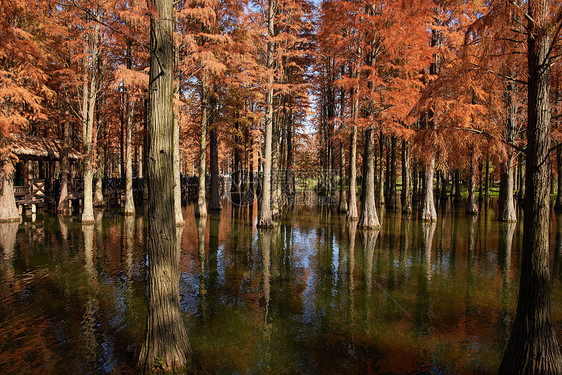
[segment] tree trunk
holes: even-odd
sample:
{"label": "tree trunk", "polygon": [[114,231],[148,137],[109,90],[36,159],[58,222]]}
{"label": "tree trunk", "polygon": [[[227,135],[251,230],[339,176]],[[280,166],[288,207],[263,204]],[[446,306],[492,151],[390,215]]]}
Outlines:
{"label": "tree trunk", "polygon": [[209,93],[209,86],[207,73],[203,71],[201,78],[201,87],[202,91],[201,96],[201,137],[199,155],[199,162],[198,171],[199,175],[198,188],[198,203],[196,207],[196,216],[201,217],[207,216],[206,197],[206,142],[209,111],[208,107]]}
{"label": "tree trunk", "polygon": [[[180,226],[184,224],[184,219],[182,211],[181,181],[180,168],[180,152],[179,148],[180,140],[180,132],[178,119],[176,114],[174,112],[173,131],[173,163],[174,185],[174,209],[176,226]],[[201,216],[201,213],[198,214]],[[176,94],[177,96],[177,89]]]}
{"label": "tree trunk", "polygon": [[61,165],[61,177],[60,192],[58,204],[57,209],[57,213],[65,215],[70,215],[69,194],[68,190],[69,182],[70,163],[69,162],[68,156],[70,145],[70,123],[68,118],[68,111],[66,108],[65,113],[65,118],[63,134],[63,143]]}
{"label": "tree trunk", "polygon": [[560,211],[562,210],[562,148],[559,147],[557,151],[557,159],[558,177],[557,196],[555,206],[555,210]]}
{"label": "tree trunk", "polygon": [[98,167],[96,171],[95,190],[94,195],[94,199],[93,203],[94,207],[103,207],[105,203],[103,195],[103,183],[104,169],[104,165],[102,161],[104,153],[103,148],[99,148],[98,155],[99,162],[98,163]]}
{"label": "tree trunk", "polygon": [[347,204],[346,180],[345,167],[345,152],[344,145],[343,141],[340,141],[340,197],[338,209],[339,213],[343,213],[347,212],[348,205]]}
{"label": "tree trunk", "polygon": [[514,156],[508,156],[508,160],[503,163],[500,178],[500,192],[499,203],[500,211],[498,220],[505,222],[513,222],[517,221],[514,203],[514,195],[513,191],[514,187]]}
{"label": "tree trunk", "polygon": [[7,222],[15,222],[20,220],[19,215],[15,200],[13,185],[13,166],[8,157],[5,154],[0,161],[0,223]]}
{"label": "tree trunk", "polygon": [[406,214],[410,214],[412,211],[412,186],[411,181],[412,179],[411,162],[410,150],[411,146],[409,142],[403,139],[402,146],[402,192],[401,196],[402,202],[402,213]]}
{"label": "tree trunk", "polygon": [[381,135],[379,140],[380,154],[379,178],[379,180],[377,195],[377,203],[381,205],[385,203],[385,175],[384,170],[385,172],[384,165],[384,138],[381,131]]}
{"label": "tree trunk", "polygon": [[[511,222],[517,221],[514,203],[514,161],[515,157],[514,152],[511,148],[507,148],[507,159],[501,165],[499,205],[500,211],[498,221]],[[513,98],[513,82],[509,81],[506,90],[506,101],[507,113],[505,134],[507,143],[512,143],[515,139],[516,131],[515,127],[516,115],[516,104]],[[488,193],[489,163],[487,160],[486,167],[486,193]]]}
{"label": "tree trunk", "polygon": [[418,164],[414,164],[414,166],[412,174],[413,179],[412,190],[412,202],[418,202],[419,198],[419,191],[418,187],[419,181],[419,175],[417,165]]}
{"label": "tree trunk", "polygon": [[356,124],[358,107],[358,100],[353,89],[351,96],[353,98],[352,117],[353,122],[352,126],[350,150],[350,165],[349,200],[346,218],[349,221],[355,221],[358,219],[357,208],[356,186],[357,178],[356,164],[357,162],[356,158],[357,148],[357,128]]}
{"label": "tree trunk", "polygon": [[127,100],[127,114],[125,136],[125,202],[124,215],[135,215],[135,210],[132,181],[133,180],[132,161],[132,132],[133,124],[134,106],[134,102],[131,98],[129,93],[126,94]]}
{"label": "tree trunk", "polygon": [[518,164],[519,162],[519,181],[518,198],[520,202],[523,202],[525,194],[525,164],[523,160],[524,155],[520,153]]}
{"label": "tree trunk", "polygon": [[366,163],[363,191],[364,201],[363,199],[360,216],[357,227],[361,228],[379,228],[380,224],[377,213],[377,209],[375,199],[375,179],[374,156],[374,128],[370,128],[365,131],[365,136],[364,141],[366,145],[365,150],[365,154],[363,158],[363,163]]}
{"label": "tree trunk", "polygon": [[174,134],[173,86],[174,63],[173,20],[173,2],[169,0],[152,0],[154,15],[151,20],[149,92],[150,102],[150,114],[148,159],[148,183],[149,187],[148,216],[148,311],[145,341],[141,349],[138,366],[139,372],[179,371],[189,364],[191,357],[191,350],[186,329],[183,323],[180,302],[179,288],[180,270],[179,266],[180,254],[177,247],[176,230],[174,210],[174,179],[173,168]]}
{"label": "tree trunk", "polygon": [[468,180],[468,196],[466,209],[466,213],[470,215],[476,215],[478,212],[478,206],[476,201],[476,197],[475,193],[476,189],[476,177],[477,173],[476,166],[477,162],[474,150],[471,150],[470,161],[470,168]]}
{"label": "tree trunk", "polygon": [[[261,202],[257,226],[264,228],[269,228],[273,227],[271,207],[271,180],[272,164],[271,160],[272,152],[273,112],[273,73],[268,75],[268,82],[266,96],[266,111],[264,124],[265,132],[264,158],[263,179]],[[271,39],[274,35],[274,17],[275,11],[274,4],[274,0],[268,0],[268,34]],[[267,45],[267,69],[273,69],[274,59],[274,43],[270,40]]]}
{"label": "tree trunk", "polygon": [[387,205],[388,209],[397,210],[397,196],[396,181],[397,177],[396,158],[396,137],[392,135],[391,140],[390,167],[389,186],[389,195]]}
{"label": "tree trunk", "polygon": [[447,201],[449,197],[448,192],[448,172],[442,172],[442,177],[441,181],[442,183],[441,194],[441,198],[440,196],[441,201]]}
{"label": "tree trunk", "polygon": [[523,244],[522,248],[519,292],[516,316],[508,344],[498,374],[562,374],[562,356],[560,352],[560,346],[551,316],[549,246],[550,203],[549,198],[549,151],[551,134],[551,108],[550,101],[551,59],[550,50],[552,41],[550,35],[553,29],[546,20],[550,16],[547,0],[530,0],[528,7],[529,15],[536,24],[530,24],[528,39],[528,107],[526,179],[525,183]]}
{"label": "tree trunk", "polygon": [[97,95],[97,72],[100,54],[99,48],[100,36],[100,25],[96,24],[94,28],[93,38],[89,61],[90,65],[88,67],[88,58],[85,64],[85,75],[83,95],[82,118],[82,123],[83,127],[82,132],[83,149],[84,153],[83,162],[84,195],[83,200],[83,204],[82,223],[93,224],[95,220],[93,213],[93,167],[94,157],[93,142],[94,132],[93,134],[95,106]]}
{"label": "tree trunk", "polygon": [[431,157],[429,163],[425,168],[423,175],[422,205],[420,213],[420,219],[424,221],[437,221],[437,215],[434,203],[433,188],[433,178],[435,166],[435,161],[434,157]]}
{"label": "tree trunk", "polygon": [[455,203],[457,203],[462,202],[461,187],[460,177],[460,173],[458,169],[456,170],[455,171],[455,194],[453,199]]}
{"label": "tree trunk", "polygon": [[486,173],[484,183],[485,183],[484,188],[484,199],[489,200],[490,198],[490,161],[487,157],[486,159]]}
{"label": "tree trunk", "polygon": [[218,154],[218,145],[217,132],[215,127],[212,127],[210,131],[210,160],[211,188],[210,205],[209,209],[216,212],[221,210],[220,187],[219,165]]}

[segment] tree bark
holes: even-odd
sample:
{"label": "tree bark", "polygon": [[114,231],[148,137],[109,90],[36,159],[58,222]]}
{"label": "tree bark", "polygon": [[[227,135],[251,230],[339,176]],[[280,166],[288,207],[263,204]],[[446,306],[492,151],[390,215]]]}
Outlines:
{"label": "tree bark", "polygon": [[219,166],[218,153],[218,140],[216,128],[212,127],[210,131],[210,158],[211,186],[210,207],[209,207],[211,211],[221,211],[220,186]]}
{"label": "tree bark", "polygon": [[338,211],[341,213],[347,212],[348,205],[347,204],[346,180],[345,167],[345,152],[344,145],[343,141],[340,141],[340,198],[338,207]]}
{"label": "tree bark", "polygon": [[410,214],[412,211],[412,182],[411,159],[410,152],[411,146],[409,142],[403,139],[402,146],[402,192],[401,196],[402,200],[402,214]]}
{"label": "tree bark", "polygon": [[13,181],[14,169],[12,164],[8,157],[5,154],[0,161],[0,223],[9,222],[15,222],[20,220],[19,215],[15,200],[13,185]]}
{"label": "tree bark", "polygon": [[131,98],[129,93],[126,94],[127,100],[127,114],[125,136],[125,202],[124,215],[135,215],[135,210],[132,181],[133,180],[132,161],[132,132],[133,124],[134,106],[134,102]]}
{"label": "tree bark", "polygon": [[471,150],[470,161],[470,168],[468,180],[468,196],[466,209],[466,213],[470,215],[474,215],[478,214],[478,206],[476,200],[476,193],[475,195],[476,187],[476,179],[477,171],[476,166],[477,162],[474,150]]}
{"label": "tree bark", "polygon": [[380,223],[378,218],[375,197],[375,179],[374,156],[374,129],[371,127],[365,131],[365,136],[364,140],[365,144],[365,154],[363,158],[363,163],[366,163],[363,191],[364,200],[362,204],[360,217],[357,226],[360,228],[380,228]]}
{"label": "tree bark", "polygon": [[384,152],[384,138],[381,131],[381,135],[379,140],[380,154],[379,178],[377,196],[377,203],[381,205],[385,203],[385,185]]}
{"label": "tree bark", "polygon": [[[507,148],[507,159],[501,164],[499,204],[500,211],[498,221],[509,222],[513,222],[517,221],[514,203],[514,161],[515,157],[514,152],[511,148]],[[507,113],[505,134],[507,143],[512,143],[515,139],[516,106],[513,98],[513,83],[509,81],[506,90],[506,101]],[[489,163],[487,160],[486,169],[486,198],[488,198]]]}
{"label": "tree bark", "polygon": [[524,208],[524,223],[519,292],[516,315],[507,347],[498,374],[562,374],[562,357],[558,340],[551,316],[549,246],[549,214],[550,210],[549,191],[549,151],[551,134],[551,106],[550,102],[551,68],[551,34],[555,28],[547,20],[550,15],[547,0],[530,0],[528,6],[529,17],[536,23],[529,23],[528,48],[527,54],[528,64],[527,151]]}
{"label": "tree bark", "polygon": [[70,215],[69,194],[68,187],[69,183],[69,179],[70,165],[68,157],[70,145],[70,123],[68,118],[68,109],[65,109],[65,118],[63,134],[63,143],[61,163],[61,175],[60,192],[58,204],[57,209],[57,213],[65,215]]}
{"label": "tree bark", "polygon": [[[182,211],[181,181],[180,168],[180,151],[179,147],[180,141],[180,131],[179,126],[178,117],[174,112],[173,131],[173,163],[174,185],[174,209],[176,226],[180,226],[184,224],[184,219]],[[198,216],[201,216],[200,212]],[[177,96],[177,89],[176,94]]]}
{"label": "tree bark", "polygon": [[[264,121],[265,139],[264,152],[263,183],[260,210],[258,214],[258,221],[257,226],[264,228],[272,228],[273,224],[271,208],[271,195],[272,149],[273,115],[273,71],[268,74],[268,84],[266,94],[266,112]],[[267,20],[268,34],[271,39],[274,35],[274,15],[275,13],[274,0],[268,0],[268,18]],[[267,69],[272,70],[274,62],[274,44],[272,40],[269,40],[267,46]]]}
{"label": "tree bark", "polygon": [[[96,24],[93,31],[90,56],[86,61],[85,65],[83,99],[82,114],[81,112],[83,126],[82,133],[83,149],[84,153],[83,162],[84,195],[83,200],[83,204],[82,223],[89,224],[93,224],[95,221],[93,213],[93,157],[94,151],[92,147],[94,143],[93,138],[94,117],[97,94],[97,72],[100,55],[99,45],[100,39],[100,25]],[[90,64],[88,67],[88,59]]]}
{"label": "tree bark", "polygon": [[462,202],[461,187],[460,177],[460,173],[458,169],[456,170],[455,171],[455,194],[453,198],[453,201],[456,203]]}
{"label": "tree bark", "polygon": [[357,132],[357,128],[355,122],[357,118],[358,101],[355,97],[355,94],[352,95],[354,101],[353,104],[353,109],[352,120],[353,122],[351,135],[350,160],[350,175],[349,200],[347,213],[345,218],[349,221],[355,221],[358,219],[357,208],[356,185],[357,177],[356,166]]}
{"label": "tree bark", "polygon": [[395,210],[397,209],[397,196],[396,181],[397,177],[396,154],[396,137],[392,135],[391,140],[390,165],[389,188],[389,192],[388,201],[386,206],[390,209]]}
{"label": "tree bark", "polygon": [[138,368],[139,372],[172,371],[179,371],[189,364],[191,357],[191,350],[186,329],[183,323],[180,304],[179,286],[180,272],[179,264],[180,254],[177,248],[176,229],[174,212],[173,171],[174,127],[173,94],[174,55],[173,30],[173,0],[152,0],[154,14],[151,18],[149,93],[150,103],[150,114],[148,159],[148,183],[149,187],[148,216],[148,313],[145,340],[140,353]]}
{"label": "tree bark", "polygon": [[433,178],[435,166],[435,160],[433,156],[430,159],[430,160],[423,173],[422,205],[420,213],[420,219],[424,221],[437,221],[437,215],[434,202],[433,189]]}
{"label": "tree bark", "polygon": [[201,76],[201,137],[199,155],[199,162],[198,171],[199,175],[198,188],[198,203],[196,207],[196,216],[201,217],[207,216],[206,197],[206,145],[207,131],[209,112],[208,104],[209,98],[209,86],[207,73],[203,72]]}
{"label": "tree bark", "polygon": [[557,150],[557,161],[558,177],[557,196],[555,206],[555,210],[560,211],[562,210],[562,148],[559,147]]}

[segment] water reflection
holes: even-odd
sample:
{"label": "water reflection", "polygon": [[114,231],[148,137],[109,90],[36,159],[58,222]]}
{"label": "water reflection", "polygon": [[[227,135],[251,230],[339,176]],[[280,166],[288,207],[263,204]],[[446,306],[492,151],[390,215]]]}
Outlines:
{"label": "water reflection", "polygon": [[[382,229],[373,231],[360,230],[329,209],[294,206],[292,214],[285,213],[275,230],[264,231],[255,229],[256,208],[225,205],[222,212],[202,220],[188,219],[185,226],[177,228],[177,243],[181,253],[181,304],[198,368],[205,373],[492,373],[496,372],[513,315],[517,295],[521,223],[496,223],[492,206],[477,216],[464,217],[464,208],[454,207],[444,202],[438,223],[422,223],[389,211],[381,215]],[[78,373],[133,373],[146,322],[146,220],[143,216],[127,217],[107,211],[97,213],[95,226],[83,226],[76,219],[41,215],[35,223],[0,224],[0,341],[4,343],[0,357],[2,373]],[[562,294],[560,271],[562,214],[553,221],[553,316],[558,328],[562,320]],[[183,217],[193,217],[193,207],[187,207]]]}

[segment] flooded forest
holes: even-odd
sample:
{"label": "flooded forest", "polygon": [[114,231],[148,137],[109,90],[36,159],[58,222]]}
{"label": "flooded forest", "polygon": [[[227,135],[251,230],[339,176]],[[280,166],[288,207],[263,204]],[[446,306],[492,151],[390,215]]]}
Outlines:
{"label": "flooded forest", "polygon": [[0,373],[115,374],[562,374],[562,64],[562,6],[557,1],[327,0],[70,0],[4,0],[0,7]]}

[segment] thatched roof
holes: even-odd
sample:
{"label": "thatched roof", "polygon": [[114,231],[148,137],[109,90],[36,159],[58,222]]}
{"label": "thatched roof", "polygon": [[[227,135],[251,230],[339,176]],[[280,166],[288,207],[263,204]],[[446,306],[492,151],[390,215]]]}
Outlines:
{"label": "thatched roof", "polygon": [[[62,141],[58,139],[38,137],[17,135],[12,138],[11,142],[11,152],[19,157],[23,159],[44,160],[60,160],[62,155]],[[81,159],[82,154],[70,147],[69,152],[69,159],[74,160]]]}

